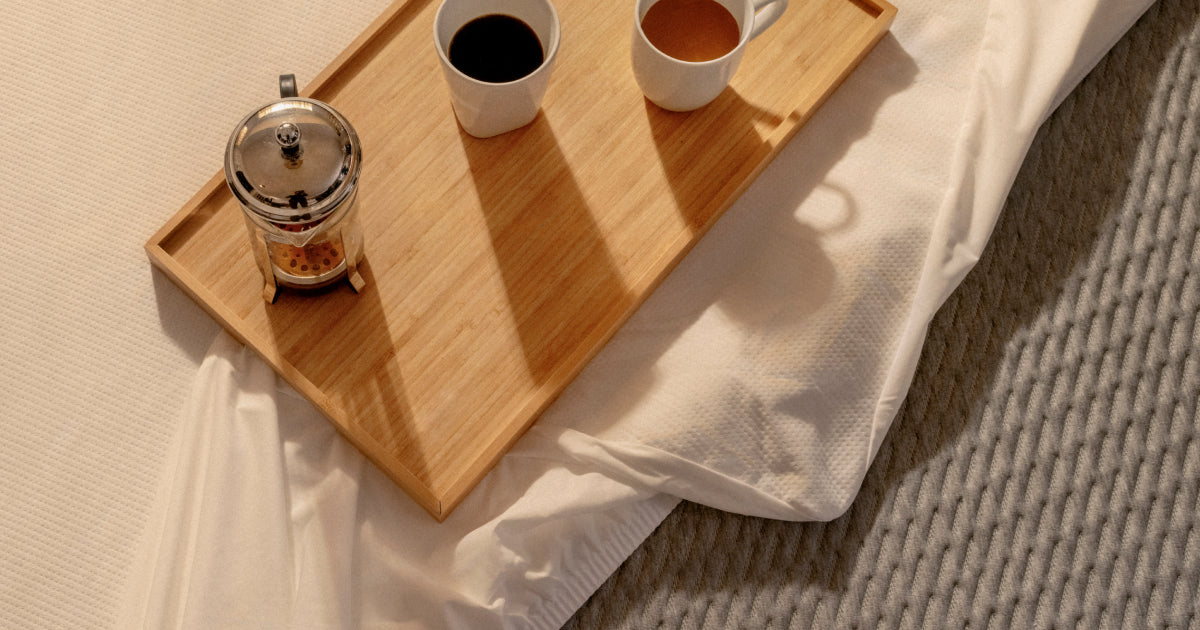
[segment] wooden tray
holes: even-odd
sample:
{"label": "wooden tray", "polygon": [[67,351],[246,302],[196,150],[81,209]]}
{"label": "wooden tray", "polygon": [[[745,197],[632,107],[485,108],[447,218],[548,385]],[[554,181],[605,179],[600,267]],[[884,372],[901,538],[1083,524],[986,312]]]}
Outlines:
{"label": "wooden tray", "polygon": [[235,336],[253,349],[327,416],[341,432],[438,520],[444,519],[571,380],[888,30],[896,10],[884,0],[793,0],[779,22],[751,44],[733,82],[714,103],[689,114],[667,113],[644,100],[629,69],[633,0],[555,0],[564,32],[559,57],[540,116],[526,128],[483,141],[459,131],[431,39],[434,0],[398,0],[301,93],[328,102],[354,123],[365,149],[358,213],[365,233],[365,291],[355,295],[347,285],[314,297],[284,292],[274,305],[264,303],[241,212],[219,173],[146,243],[150,259]]}

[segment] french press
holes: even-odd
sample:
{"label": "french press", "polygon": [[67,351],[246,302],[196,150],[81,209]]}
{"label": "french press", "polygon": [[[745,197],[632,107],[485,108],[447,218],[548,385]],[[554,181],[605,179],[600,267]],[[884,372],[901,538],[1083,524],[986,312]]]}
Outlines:
{"label": "french press", "polygon": [[361,167],[361,146],[355,130],[341,114],[324,102],[297,96],[294,75],[281,75],[280,80],[280,100],[259,108],[244,118],[233,131],[225,153],[225,173],[228,186],[241,204],[256,263],[264,279],[263,298],[273,303],[281,286],[303,290],[324,288],[345,278],[357,293],[366,285],[358,269],[363,255],[362,232],[356,217],[357,185]]}

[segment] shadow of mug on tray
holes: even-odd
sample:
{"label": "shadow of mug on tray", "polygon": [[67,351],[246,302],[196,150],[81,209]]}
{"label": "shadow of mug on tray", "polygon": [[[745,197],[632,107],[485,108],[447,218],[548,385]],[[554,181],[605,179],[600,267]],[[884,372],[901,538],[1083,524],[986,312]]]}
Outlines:
{"label": "shadow of mug on tray", "polygon": [[558,16],[550,0],[444,0],[435,17],[434,40],[444,76],[450,88],[453,110],[463,130],[474,137],[487,138],[525,126],[536,117],[547,88],[557,54],[561,32]]}
{"label": "shadow of mug on tray", "polygon": [[735,74],[748,43],[774,24],[787,7],[787,0],[637,0],[631,48],[631,62],[636,81],[647,98],[660,107],[674,111],[690,111],[707,105],[721,93]]}

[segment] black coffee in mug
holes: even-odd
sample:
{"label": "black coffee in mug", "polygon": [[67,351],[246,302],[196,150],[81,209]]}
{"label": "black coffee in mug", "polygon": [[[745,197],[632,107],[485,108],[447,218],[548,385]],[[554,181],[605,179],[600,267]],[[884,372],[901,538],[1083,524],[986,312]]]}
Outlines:
{"label": "black coffee in mug", "polygon": [[531,73],[541,65],[544,59],[543,46],[531,27],[517,17],[501,14],[489,14],[474,19],[462,26],[451,39],[448,54],[451,64],[462,73],[477,80],[492,83],[503,83],[517,80]]}

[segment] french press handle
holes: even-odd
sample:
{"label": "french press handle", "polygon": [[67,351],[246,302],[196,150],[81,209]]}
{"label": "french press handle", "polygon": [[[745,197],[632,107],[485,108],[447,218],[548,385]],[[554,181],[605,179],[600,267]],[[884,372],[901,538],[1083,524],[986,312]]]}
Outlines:
{"label": "french press handle", "polygon": [[297,97],[298,93],[294,74],[285,74],[279,76],[279,80],[280,98],[290,98]]}

